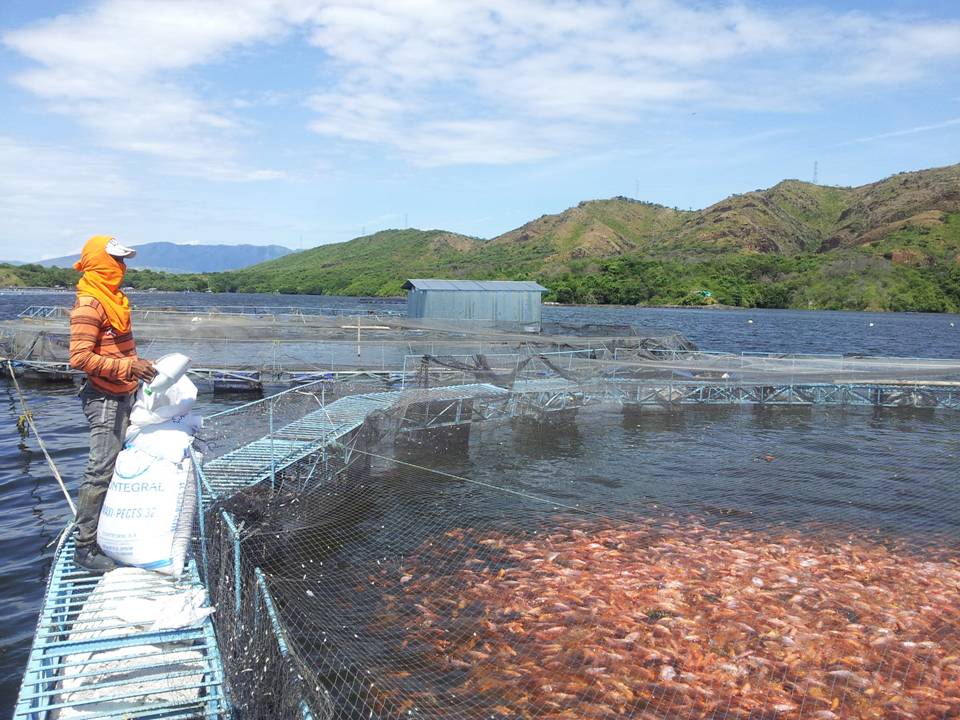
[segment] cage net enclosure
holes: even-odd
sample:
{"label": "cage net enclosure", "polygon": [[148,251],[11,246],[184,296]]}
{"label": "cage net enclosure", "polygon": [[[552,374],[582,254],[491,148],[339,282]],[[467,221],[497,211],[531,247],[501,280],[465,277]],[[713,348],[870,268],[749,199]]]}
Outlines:
{"label": "cage net enclosure", "polygon": [[204,502],[201,563],[218,608],[217,626],[234,702],[241,717],[392,718],[948,718],[960,716],[960,511],[955,492],[960,446],[956,362],[801,356],[738,356],[635,346],[548,353],[425,353],[403,388],[384,390],[383,385],[313,383],[210,417],[197,447]]}
{"label": "cage net enclosure", "polygon": [[[394,314],[356,313],[324,314],[301,308],[246,307],[208,308],[187,309],[146,308],[132,313],[139,351],[144,357],[157,357],[176,351],[192,358],[194,369],[257,373],[257,380],[297,380],[318,373],[360,369],[404,371],[406,363],[422,355],[511,353],[526,348],[548,351],[600,348],[613,352],[619,348],[639,352],[662,349],[691,350],[695,347],[679,334],[667,332],[639,332],[634,326],[616,325],[541,323],[535,333],[481,322],[414,319]],[[24,367],[49,373],[59,369],[45,364],[66,364],[69,358],[69,307],[32,306],[16,320],[0,322],[0,353]]]}

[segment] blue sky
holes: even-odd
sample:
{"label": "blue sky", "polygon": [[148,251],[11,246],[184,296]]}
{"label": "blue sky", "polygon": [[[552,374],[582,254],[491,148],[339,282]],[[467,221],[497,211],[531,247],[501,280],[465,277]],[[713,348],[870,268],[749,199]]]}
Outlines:
{"label": "blue sky", "polygon": [[28,260],[74,252],[90,234],[109,233],[127,242],[250,243],[313,247],[392,227],[442,228],[488,238],[586,199],[623,195],[683,208],[703,208],[735,192],[767,187],[785,178],[811,179],[816,160],[822,184],[859,185],[897,172],[960,162],[960,4],[954,0],[819,3],[742,1],[404,0],[95,0],[73,3],[44,0],[2,0],[0,18],[0,259]]}

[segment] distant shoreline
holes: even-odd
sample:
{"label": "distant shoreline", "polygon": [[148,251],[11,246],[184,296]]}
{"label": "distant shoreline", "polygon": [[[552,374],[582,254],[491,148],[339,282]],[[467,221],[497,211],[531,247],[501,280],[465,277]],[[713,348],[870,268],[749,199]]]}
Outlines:
{"label": "distant shoreline", "polygon": [[705,310],[730,310],[745,311],[761,309],[794,310],[798,310],[801,308],[753,308],[727,305],[716,303],[709,305],[654,304],[638,304],[634,305],[613,303],[602,304],[565,303],[549,302],[544,302],[543,307],[581,307],[585,308],[598,307],[629,308],[662,309]]}
{"label": "distant shoreline", "polygon": [[[543,302],[543,307],[574,308],[662,309],[700,311],[737,311],[741,312],[774,310],[799,312],[847,312],[885,314],[919,314],[942,315],[960,315],[949,311],[938,312],[924,311],[900,311],[876,309],[861,309],[843,308],[835,309],[813,308],[764,308],[735,306],[716,303],[709,305],[645,304],[630,305],[610,303],[606,304],[596,303],[560,303],[552,302]],[[316,295],[300,293],[291,294],[287,293],[261,292],[238,293],[228,292],[215,293],[187,290],[131,289],[126,293],[136,295],[175,294],[216,295],[222,297],[238,295],[255,295],[263,297],[282,295],[287,297],[338,298],[354,298],[358,300],[377,301],[405,301],[404,296],[330,295]],[[76,292],[74,288],[56,288],[40,286],[0,286],[0,294],[25,294],[44,293],[72,295]]]}
{"label": "distant shoreline", "polygon": [[39,291],[51,293],[70,293],[75,292],[75,288],[59,288],[43,286],[0,286],[0,292],[19,292],[30,291],[34,292]]}

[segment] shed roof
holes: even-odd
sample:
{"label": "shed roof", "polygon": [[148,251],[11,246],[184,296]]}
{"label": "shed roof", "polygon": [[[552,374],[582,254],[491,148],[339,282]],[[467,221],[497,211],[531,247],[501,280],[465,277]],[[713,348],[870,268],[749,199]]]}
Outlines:
{"label": "shed roof", "polygon": [[408,279],[402,287],[403,289],[452,291],[521,292],[548,292],[548,289],[533,281],[486,281],[464,280],[428,279]]}

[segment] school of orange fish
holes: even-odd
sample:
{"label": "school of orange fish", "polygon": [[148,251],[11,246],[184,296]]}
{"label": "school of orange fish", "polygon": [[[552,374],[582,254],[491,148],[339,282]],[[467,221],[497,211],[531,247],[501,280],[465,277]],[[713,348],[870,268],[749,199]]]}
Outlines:
{"label": "school of orange fish", "polygon": [[726,525],[710,527],[692,520],[596,526],[587,522],[519,537],[502,533],[458,529],[428,543],[389,580],[393,593],[385,595],[385,617],[404,617],[403,647],[420,648],[429,677],[445,677],[443,700],[397,696],[393,707],[406,714],[432,714],[429,707],[468,708],[470,717],[571,719],[576,718],[811,718],[819,720],[846,718],[960,718],[960,556],[948,550],[933,556],[856,537],[752,532]]}

